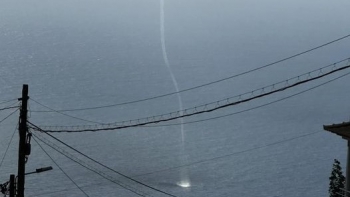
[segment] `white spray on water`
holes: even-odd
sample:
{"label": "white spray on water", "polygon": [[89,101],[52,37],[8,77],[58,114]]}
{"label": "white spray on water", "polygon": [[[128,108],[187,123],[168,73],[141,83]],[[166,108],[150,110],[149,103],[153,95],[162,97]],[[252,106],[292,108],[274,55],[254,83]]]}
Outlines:
{"label": "white spray on water", "polygon": [[[173,73],[168,59],[165,42],[165,37],[164,16],[164,0],[160,0],[160,27],[161,41],[163,58],[170,75],[176,91],[179,92],[179,89],[178,84],[176,78]],[[188,187],[190,186],[190,182],[188,174],[187,168],[181,168],[180,181],[179,183],[178,181],[178,185],[182,187]],[[185,138],[184,127],[183,122],[184,122],[183,118],[180,118],[181,125],[181,129],[182,149],[183,161],[184,163],[187,159],[187,158],[184,153],[184,142]],[[182,109],[183,111],[183,104],[182,100],[181,95],[180,93],[177,93],[179,107],[181,116],[183,114]]]}

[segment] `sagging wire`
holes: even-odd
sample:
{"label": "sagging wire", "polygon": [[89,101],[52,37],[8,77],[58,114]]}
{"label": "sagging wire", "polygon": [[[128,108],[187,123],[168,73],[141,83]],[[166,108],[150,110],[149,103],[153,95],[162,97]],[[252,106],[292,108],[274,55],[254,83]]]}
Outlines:
{"label": "sagging wire", "polygon": [[41,145],[36,139],[34,136],[33,139],[42,150],[50,159],[60,170],[77,188],[86,196],[89,197],[89,195],[74,181],[60,166],[49,154]]}
{"label": "sagging wire", "polygon": [[[66,109],[56,110],[62,112],[75,111],[92,110],[112,107],[124,105],[137,103],[160,98],[177,94],[189,91],[207,86],[214,84],[244,75],[269,67],[274,65],[294,58],[308,53],[326,46],[337,42],[347,38],[350,37],[350,33],[346,35],[328,42],[312,48],[301,52],[282,59],[273,62],[253,69],[246,71],[227,77],[207,83],[189,88],[182,90],[165,94],[160,95],[142,99],[131,101],[121,103],[92,107],[80,108],[70,109]],[[35,111],[38,112],[51,112],[49,111]]]}
{"label": "sagging wire", "polygon": [[[168,114],[164,114],[157,116],[151,116],[155,120],[147,121],[150,117],[143,118],[139,119],[113,123],[101,125],[86,125],[86,129],[76,130],[70,129],[72,130],[53,130],[45,129],[49,127],[41,127],[47,132],[80,132],[110,130],[115,130],[127,128],[136,127],[163,122],[174,120],[180,118],[187,117],[210,112],[214,111],[231,106],[237,105],[243,103],[270,95],[275,93],[284,91],[291,88],[316,80],[337,72],[350,68],[350,65],[347,65],[320,75],[308,79],[300,80],[297,82],[290,85],[281,87],[277,89],[261,94],[252,97],[244,98],[240,99],[242,100],[226,103],[227,99],[222,100],[203,105],[199,106],[193,108],[185,109],[182,113],[176,112],[172,112]],[[206,109],[209,104],[214,104],[214,107],[205,110],[197,111],[198,108],[203,108],[204,105]],[[176,116],[171,115],[174,113],[180,114]],[[100,128],[91,128],[94,126]],[[129,125],[125,124],[129,121]],[[73,128],[71,127],[65,127],[68,128]],[[192,112],[187,112],[191,110]],[[194,108],[195,110],[193,113]]]}
{"label": "sagging wire", "polygon": [[37,135],[33,133],[33,134],[36,138],[42,142],[67,158],[94,173],[111,182],[139,196],[146,196],[148,195],[132,187],[122,183],[118,181],[114,178],[107,174],[89,165],[80,159],[69,153],[60,147],[41,136]]}
{"label": "sagging wire", "polygon": [[47,135],[59,142],[65,146],[81,155],[95,163],[125,178],[136,183],[141,185],[158,192],[164,194],[168,196],[176,197],[176,196],[169,193],[161,190],[149,185],[139,181],[133,178],[115,170],[96,160],[89,156],[85,154],[73,147],[66,143],[54,136],[48,133],[44,132]]}
{"label": "sagging wire", "polygon": [[7,147],[3,156],[0,163],[0,167],[1,169],[4,160],[6,156],[8,151],[13,139],[16,132],[18,128],[18,123],[17,126],[16,126],[14,131],[7,146]]}

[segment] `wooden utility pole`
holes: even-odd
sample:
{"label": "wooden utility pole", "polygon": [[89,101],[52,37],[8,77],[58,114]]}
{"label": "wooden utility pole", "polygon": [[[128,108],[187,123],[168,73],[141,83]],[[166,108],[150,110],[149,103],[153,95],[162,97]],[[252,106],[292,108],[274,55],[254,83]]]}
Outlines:
{"label": "wooden utility pole", "polygon": [[17,197],[24,197],[24,193],[25,175],[26,152],[26,144],[27,124],[27,102],[29,98],[28,95],[28,85],[24,83],[22,91],[22,98],[19,98],[19,101],[23,101],[20,109],[19,128],[19,144],[18,165],[18,170],[17,189]]}
{"label": "wooden utility pole", "polygon": [[9,197],[15,197],[15,175],[11,174],[13,175],[10,175],[10,181],[9,185],[10,183],[9,188]]}

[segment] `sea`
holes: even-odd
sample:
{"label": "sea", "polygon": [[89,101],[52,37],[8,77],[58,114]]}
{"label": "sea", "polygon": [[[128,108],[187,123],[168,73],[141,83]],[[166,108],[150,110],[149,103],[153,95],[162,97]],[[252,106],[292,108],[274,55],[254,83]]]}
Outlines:
{"label": "sea", "polygon": [[[2,0],[0,4],[0,108],[19,106],[23,83],[29,85],[28,121],[44,130],[80,130],[86,128],[110,128],[124,122],[170,113],[223,100],[240,95],[255,95],[268,90],[259,88],[270,87],[279,81],[288,86],[296,81],[286,79],[300,76],[300,80],[311,71],[318,70],[312,74],[319,75],[327,71],[318,69],[350,57],[350,36],[314,50],[309,50],[350,34],[349,19],[350,1],[344,0],[333,1],[223,0],[75,0],[47,1],[43,0],[19,1]],[[324,130],[322,126],[350,121],[350,78],[346,69],[307,83],[267,96],[207,113],[160,123],[121,129],[51,134],[81,153],[76,152],[42,132],[29,128],[33,135],[31,139],[31,153],[26,164],[26,172],[32,172],[39,168],[52,166],[52,171],[25,175],[25,197],[42,197],[119,196],[123,197],[146,196],[215,197],[328,197],[329,179],[334,159],[340,160],[344,175],[346,167],[347,142],[339,136]],[[17,174],[18,134],[17,128],[19,113],[13,108],[0,111],[0,162],[0,183],[8,182],[10,174]],[[270,64],[306,51],[308,52],[275,64]],[[343,61],[337,68],[350,64],[350,61]]]}

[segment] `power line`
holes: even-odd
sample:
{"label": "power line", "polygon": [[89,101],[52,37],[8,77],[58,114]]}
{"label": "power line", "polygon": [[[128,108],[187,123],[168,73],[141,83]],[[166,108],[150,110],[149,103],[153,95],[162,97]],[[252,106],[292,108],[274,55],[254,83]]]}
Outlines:
{"label": "power line", "polygon": [[141,196],[145,197],[146,195],[129,186],[128,186],[117,181],[113,180],[114,178],[92,167],[85,163],[79,159],[75,157],[53,143],[46,139],[44,141],[43,137],[40,137],[36,135],[33,132],[33,136],[34,136],[39,140],[56,151],[57,152],[61,154],[67,158],[83,167],[109,181],[139,196]]}
{"label": "power line", "polygon": [[[90,120],[81,118],[74,116],[64,113],[61,112],[56,110],[41,103],[31,98],[29,99],[31,100],[39,105],[40,105],[48,109],[52,112],[55,112],[64,116],[69,117],[73,119],[75,119],[87,122],[94,123],[102,125],[108,125],[108,123],[104,123]],[[153,127],[155,126],[151,126],[146,125],[144,126],[141,127]],[[39,112],[37,111],[33,111],[29,110],[29,112]]]}
{"label": "power line", "polygon": [[[39,105],[40,105],[48,109],[52,112],[55,112],[64,116],[65,116],[75,119],[80,120],[86,122],[98,124],[105,124],[100,122],[99,122],[85,119],[73,116],[62,112],[54,109],[46,105],[42,104],[39,102],[31,98],[29,99],[31,100]],[[36,111],[32,111],[30,112],[34,112]]]}
{"label": "power line", "polygon": [[[240,111],[233,113],[228,114],[226,115],[218,116],[211,118],[181,123],[166,124],[158,125],[146,125],[141,127],[157,127],[172,126],[184,124],[190,124],[207,121],[218,119],[249,111],[263,107],[282,101],[293,97],[312,90],[322,86],[339,79],[344,77],[350,74],[350,72],[346,74],[342,75],[326,82],[322,83],[321,84],[305,90],[287,97],[285,97],[281,99],[261,105]],[[255,92],[266,89],[270,87],[274,87],[278,84],[284,83],[287,81],[291,81],[297,79],[298,82],[302,76],[306,75],[308,76],[313,74],[310,73],[317,72],[322,73],[324,69],[331,67],[333,71],[336,67],[335,68],[336,64],[343,62],[346,60],[350,60],[350,59],[345,59],[324,67],[306,73],[280,82],[251,91],[232,97],[227,98],[219,101],[220,102],[229,100],[233,98],[237,98],[249,93]],[[41,126],[41,128],[67,128],[69,127],[61,126]],[[71,127],[78,128],[83,128],[90,127],[90,125],[77,125]],[[195,108],[199,108],[209,104],[207,104],[199,106],[195,107]],[[208,103],[210,104],[217,103],[218,101],[214,101],[216,102]],[[194,109],[190,108],[189,110]],[[123,121],[126,122],[130,122],[128,121]],[[123,122],[118,122],[121,123]],[[109,124],[104,124],[107,125]]]}
{"label": "power line", "polygon": [[253,151],[264,148],[281,144],[298,139],[310,136],[315,134],[320,133],[320,131],[316,131],[316,132],[309,133],[286,139],[278,141],[265,145],[248,149],[232,153],[216,157],[207,159],[201,160],[187,164],[173,167],[156,171],[151,172],[137,175],[133,177],[137,177],[144,176],[161,172],[168,171],[181,168],[190,166],[198,164],[221,159],[228,157],[234,156],[236,155],[245,153]]}
{"label": "power line", "polygon": [[[39,193],[31,196],[33,197],[37,196],[41,196],[45,195],[45,196],[49,194],[59,193],[72,190],[74,188],[65,188],[67,189],[62,189],[54,191],[45,192],[43,193]],[[95,183],[91,184],[87,184],[83,186],[80,187],[83,188],[90,187],[94,186],[96,187],[98,186],[102,186],[106,184],[104,183]],[[39,189],[41,188],[26,187],[26,189]]]}
{"label": "power line", "polygon": [[[45,193],[39,193],[34,195],[30,195],[33,197],[42,196],[46,195],[44,196],[51,194],[64,192],[72,190],[74,188],[68,188],[64,189],[61,189],[53,191],[43,192]],[[104,183],[94,183],[92,184],[87,184],[83,186],[82,187],[82,188],[96,186],[94,187],[103,186],[106,184]],[[25,189],[40,189],[38,188],[34,188],[32,187],[28,188],[28,187]]]}
{"label": "power line", "polygon": [[[31,98],[29,99],[31,100],[39,105],[41,105],[41,106],[46,108],[50,110],[50,112],[55,112],[64,116],[69,117],[73,119],[80,120],[86,122],[98,124],[103,125],[105,125],[109,123],[104,123],[91,120],[85,119],[70,115],[54,109],[35,100]],[[29,110],[29,112],[37,112],[39,111],[35,111]],[[142,126],[145,127],[154,127],[152,126]]]}
{"label": "power line", "polygon": [[18,106],[11,106],[13,107],[9,107],[1,108],[0,111],[11,109],[18,108]]}
{"label": "power line", "polygon": [[[34,195],[31,195],[31,197],[46,196],[50,194],[55,194],[63,192],[66,192],[71,190],[73,189],[64,189],[60,190],[52,191],[52,190],[48,192],[38,193]],[[26,188],[27,190],[29,189],[33,189],[31,188]]]}
{"label": "power line", "polygon": [[20,109],[17,109],[11,113],[7,116],[1,120],[0,119],[0,123],[1,123],[7,119],[11,116]]}
{"label": "power line", "polygon": [[[64,189],[53,191],[52,190],[47,192],[39,193],[32,195],[31,196],[31,197],[46,196],[50,194],[54,194],[70,191],[74,189],[75,188],[71,188],[69,189]],[[26,188],[27,190],[29,189],[33,189],[31,188]]]}
{"label": "power line", "polygon": [[[68,109],[56,110],[62,112],[74,111],[93,110],[97,109],[113,107],[123,105],[132,104],[160,98],[189,91],[207,86],[225,81],[233,78],[251,73],[271,66],[291,59],[305,54],[321,48],[334,43],[350,37],[350,34],[344,36],[328,42],[318,46],[299,53],[293,55],[273,62],[253,69],[246,71],[224,78],[193,87],[178,91],[160,95],[142,99],[131,101],[114,104],[91,107],[82,108]],[[32,111],[35,112],[51,112],[49,111]]]}
{"label": "power line", "polygon": [[[125,121],[120,125],[115,126],[111,124],[101,125],[95,125],[95,127],[101,127],[99,128],[91,128],[91,125],[86,125],[90,128],[83,129],[69,130],[46,130],[48,129],[43,130],[40,128],[32,128],[35,129],[39,129],[39,131],[50,132],[82,132],[93,131],[91,132],[106,130],[114,130],[135,127],[158,123],[163,122],[174,120],[180,118],[192,116],[204,113],[212,112],[227,107],[236,105],[260,98],[279,92],[284,91],[293,87],[301,85],[329,75],[346,69],[350,68],[350,64],[336,69],[332,69],[332,70],[323,74],[322,69],[317,77],[311,77],[310,72],[306,80],[301,80],[298,77],[298,81],[290,85],[287,84],[283,87],[266,92],[263,92],[254,97],[254,92],[251,92],[252,96],[248,98],[243,99],[241,98],[237,101],[231,102],[228,100],[224,100],[227,102],[222,104],[222,100],[217,102],[213,107],[208,109],[208,104],[203,106],[205,107],[201,110],[198,110],[197,107],[193,108],[193,112],[189,114],[186,108],[183,113],[179,113],[179,111],[161,115],[156,117],[154,116],[141,119],[127,121],[130,125],[124,125]],[[285,82],[288,83],[288,81]]]}
{"label": "power line", "polygon": [[16,126],[14,131],[7,146],[7,147],[3,156],[0,163],[0,169],[6,156],[10,146],[12,142],[14,136],[18,127],[18,123],[17,126]]}
{"label": "power line", "polygon": [[4,104],[12,101],[17,101],[19,99],[11,99],[9,100],[1,101],[0,104]]}
{"label": "power line", "polygon": [[[16,100],[16,101],[8,105],[7,105],[3,108],[1,109],[5,109],[4,110],[8,108],[9,107],[15,108],[16,106],[13,105],[18,104],[18,100]],[[14,101],[12,100],[8,100],[7,102],[3,102],[3,104],[7,103],[11,101]]]}
{"label": "power line", "polygon": [[222,159],[229,157],[235,156],[237,155],[246,153],[265,148],[282,144],[288,142],[303,138],[314,135],[320,133],[320,131],[316,131],[316,132],[307,133],[302,135],[297,136],[281,140],[264,145],[257,147],[255,147],[248,149],[224,155],[216,157],[205,159],[194,162],[189,163],[184,165],[176,166],[169,168],[164,169],[146,173],[133,176],[134,177],[138,177],[145,176],[162,172],[169,171],[186,167],[199,164]]}
{"label": "power line", "polygon": [[83,190],[82,189],[67,173],[62,169],[59,165],[48,153],[40,144],[35,138],[35,137],[33,138],[34,140],[42,150],[51,160],[60,170],[77,188],[84,194],[89,197],[89,195]]}
{"label": "power line", "polygon": [[134,182],[144,186],[155,191],[162,193],[169,196],[175,197],[177,197],[173,195],[151,186],[137,180],[124,174],[113,169],[98,161],[83,153],[75,148],[71,146],[54,136],[48,133],[44,132],[46,134],[57,141],[74,151],[94,162],[112,171],[121,176]]}
{"label": "power line", "polygon": [[307,133],[302,135],[297,136],[286,139],[281,140],[268,144],[257,147],[255,147],[248,149],[220,156],[206,159],[193,162],[183,165],[173,167],[156,171],[146,173],[137,175],[133,176],[135,177],[145,176],[148,175],[163,172],[177,169],[194,165],[202,163],[204,163],[217,160],[222,159],[240,154],[246,153],[260,149],[281,144],[306,137],[319,133],[320,133],[320,131],[316,131],[316,132]]}
{"label": "power line", "polygon": [[[31,98],[29,99],[31,100],[39,105],[40,105],[45,108],[49,109],[51,112],[55,112],[62,115],[73,119],[80,120],[86,122],[93,123],[103,125],[105,125],[109,123],[104,123],[91,120],[81,118],[74,116],[64,113],[61,112],[52,108],[37,101]],[[29,110],[29,112],[34,112],[31,110]],[[146,127],[150,127],[148,126],[143,126]],[[38,111],[33,111],[36,112]]]}
{"label": "power line", "polygon": [[[318,88],[334,81],[342,78],[349,75],[350,73],[350,72],[340,76],[333,79],[320,84],[307,89],[302,91],[280,99],[260,105],[250,108],[236,112],[220,116],[216,116],[216,117],[198,120],[195,121],[185,122],[183,124],[190,124],[207,121],[218,119],[234,115],[257,109],[273,104],[279,102],[296,96],[312,90]],[[154,127],[173,126],[182,124],[183,123],[175,123],[173,124],[159,125],[155,125]]]}

